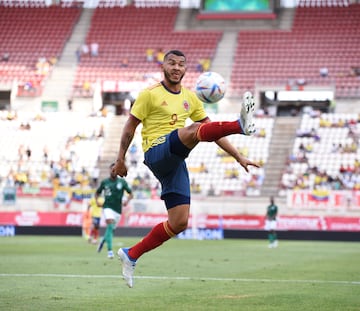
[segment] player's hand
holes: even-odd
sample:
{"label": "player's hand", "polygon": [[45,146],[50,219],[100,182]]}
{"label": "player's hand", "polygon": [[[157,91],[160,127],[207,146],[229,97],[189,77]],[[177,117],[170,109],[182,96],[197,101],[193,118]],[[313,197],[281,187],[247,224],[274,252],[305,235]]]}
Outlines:
{"label": "player's hand", "polygon": [[123,177],[127,176],[127,168],[125,162],[125,160],[118,159],[115,163],[115,164],[112,169],[112,175],[115,176],[119,176]]}
{"label": "player's hand", "polygon": [[248,166],[253,166],[259,168],[260,166],[259,164],[250,160],[245,157],[241,157],[238,162],[239,162],[240,165],[244,168],[246,172],[249,172],[249,170]]}

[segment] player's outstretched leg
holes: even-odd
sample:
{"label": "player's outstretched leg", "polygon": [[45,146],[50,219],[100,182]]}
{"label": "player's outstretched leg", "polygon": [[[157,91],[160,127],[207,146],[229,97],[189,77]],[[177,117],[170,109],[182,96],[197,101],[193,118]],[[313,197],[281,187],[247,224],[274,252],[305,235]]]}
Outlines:
{"label": "player's outstretched leg", "polygon": [[205,123],[200,124],[197,130],[196,134],[198,141],[205,141],[210,142],[215,141],[221,138],[229,135],[236,134],[251,135],[255,133],[255,125],[253,121],[253,114],[255,110],[255,105],[253,95],[249,92],[245,92],[243,96],[243,100],[241,108],[240,115],[239,119],[234,121],[221,121]]}
{"label": "player's outstretched leg", "polygon": [[133,278],[134,270],[136,265],[136,261],[130,259],[128,253],[129,248],[120,248],[118,251],[118,256],[122,263],[122,274],[128,286],[128,287],[132,288],[133,286]]}
{"label": "player's outstretched leg", "polygon": [[255,104],[253,96],[251,92],[246,91],[243,95],[243,100],[241,108],[239,120],[238,119],[241,128],[244,135],[251,135],[255,133],[256,129],[255,130],[255,125],[253,121],[253,115],[255,108]]}

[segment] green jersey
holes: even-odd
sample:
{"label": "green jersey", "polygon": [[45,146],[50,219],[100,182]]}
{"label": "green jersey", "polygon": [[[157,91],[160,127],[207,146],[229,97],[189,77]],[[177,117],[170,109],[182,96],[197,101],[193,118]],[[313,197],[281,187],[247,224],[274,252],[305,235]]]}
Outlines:
{"label": "green jersey", "polygon": [[277,215],[278,209],[278,207],[274,204],[270,204],[267,208],[267,219],[271,220],[275,220]]}
{"label": "green jersey", "polygon": [[122,201],[125,190],[129,195],[132,191],[125,179],[121,178],[122,177],[118,177],[114,180],[109,178],[103,180],[100,185],[96,192],[99,196],[103,191],[104,195],[104,201],[103,208],[109,208],[120,214],[121,214],[122,210]]}

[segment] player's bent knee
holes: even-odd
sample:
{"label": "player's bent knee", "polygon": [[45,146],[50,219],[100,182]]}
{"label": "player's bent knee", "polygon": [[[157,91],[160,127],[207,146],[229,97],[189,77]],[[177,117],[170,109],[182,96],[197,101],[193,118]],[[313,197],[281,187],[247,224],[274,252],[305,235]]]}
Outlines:
{"label": "player's bent knee", "polygon": [[172,228],[175,234],[178,234],[182,232],[187,229],[188,225],[188,221],[187,220],[185,221],[180,221],[176,223],[171,225]]}
{"label": "player's bent knee", "polygon": [[195,122],[189,126],[189,132],[190,132],[189,134],[195,139],[193,140],[198,140],[197,134],[200,127],[202,123],[198,122]]}
{"label": "player's bent knee", "polygon": [[192,145],[198,143],[199,141],[197,137],[197,133],[199,128],[201,124],[200,122],[194,122],[194,123],[184,128],[178,129],[178,132],[180,140],[186,145]]}

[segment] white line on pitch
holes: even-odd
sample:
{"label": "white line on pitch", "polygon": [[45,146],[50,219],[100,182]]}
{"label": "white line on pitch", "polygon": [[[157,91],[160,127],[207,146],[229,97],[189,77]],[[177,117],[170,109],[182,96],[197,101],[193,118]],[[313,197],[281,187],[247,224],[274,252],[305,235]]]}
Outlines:
{"label": "white line on pitch", "polygon": [[[181,277],[159,276],[136,276],[133,278],[139,279],[178,280],[216,281],[225,281],[248,282],[260,282],[283,283],[312,283],[335,284],[356,285],[360,285],[360,281],[322,280],[302,280],[280,279],[271,279],[231,278],[200,277]],[[109,275],[89,275],[67,274],[7,274],[1,273],[0,277],[51,277],[74,278],[121,278],[121,276]]]}

